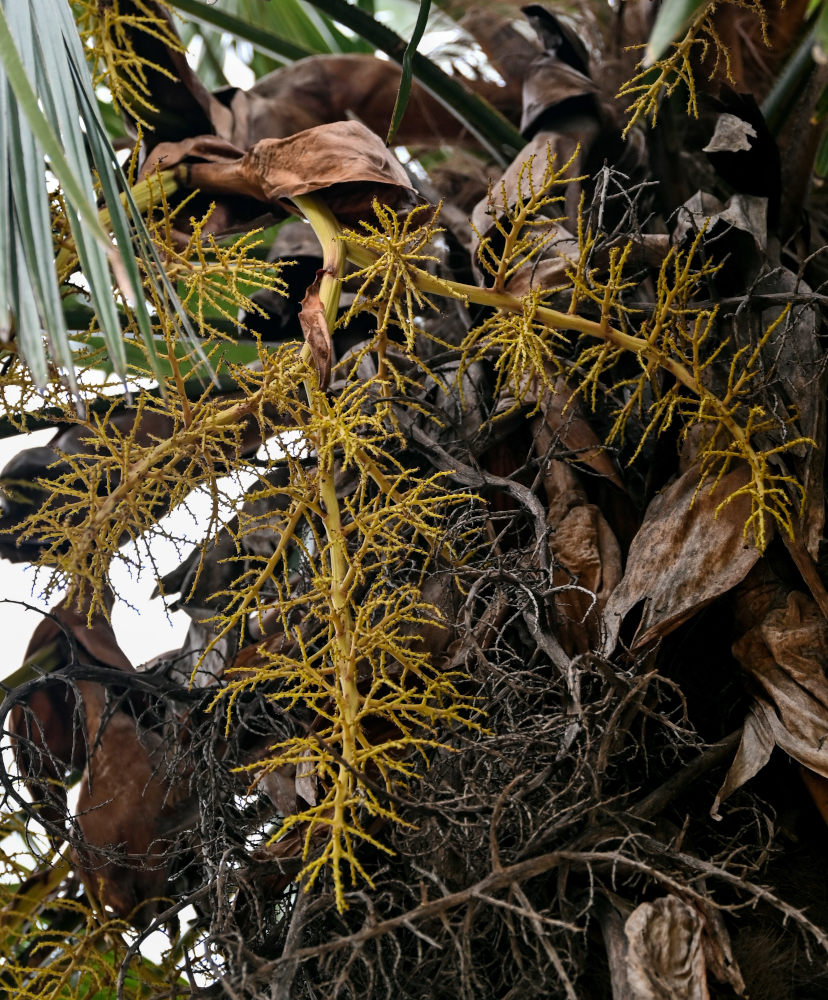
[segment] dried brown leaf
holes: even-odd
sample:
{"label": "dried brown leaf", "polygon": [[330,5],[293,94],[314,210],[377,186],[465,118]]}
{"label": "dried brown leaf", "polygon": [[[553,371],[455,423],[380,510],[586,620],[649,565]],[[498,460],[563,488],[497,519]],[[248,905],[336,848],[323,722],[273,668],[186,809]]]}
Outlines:
{"label": "dried brown leaf", "polygon": [[79,686],[82,695],[91,753],[82,778],[77,806],[77,822],[85,842],[73,848],[75,863],[89,893],[98,897],[121,917],[129,918],[139,926],[145,926],[164,905],[156,898],[162,895],[169,870],[169,842],[161,834],[183,797],[182,790],[171,785],[165,774],[161,741],[155,733],[139,733],[135,720],[124,712],[107,710],[105,693],[100,686],[81,681]]}
{"label": "dried brown leaf", "polygon": [[531,136],[541,128],[545,131],[572,128],[572,120],[576,119],[583,141],[589,141],[596,136],[601,125],[602,111],[598,98],[598,88],[589,77],[550,54],[542,54],[533,61],[527,72],[523,92],[523,108],[520,126],[521,132]]}
{"label": "dried brown leaf", "polygon": [[[94,614],[90,622],[87,608],[77,606],[72,599],[66,599],[50,611],[51,617],[43,619],[35,629],[28,645],[24,659],[53,639],[64,636],[66,630],[78,646],[78,651],[82,660],[100,664],[134,674],[134,668],[118,643],[113,628],[105,615],[99,612]],[[114,594],[107,588],[103,594],[110,612],[114,602]]]}
{"label": "dried brown leaf", "polygon": [[709,482],[699,487],[698,468],[691,468],[656,497],[646,511],[644,521],[630,547],[624,577],[610,598],[605,613],[606,634],[604,650],[608,655],[614,649],[622,623],[632,609],[643,602],[643,611],[631,648],[637,649],[668,633],[703,607],[738,584],[759,559],[759,550],[744,539],[744,525],[750,514],[750,497],[737,497],[716,514],[719,504],[748,482],[749,474],[745,466],[737,466],[724,476],[711,493]]}
{"label": "dried brown leaf", "polygon": [[737,755],[713,806],[714,815],[723,801],[767,763],[774,746],[778,746],[801,764],[823,778],[828,777],[828,747],[825,743],[825,735],[828,730],[828,682],[824,666],[828,659],[828,625],[815,603],[801,592],[791,591],[782,606],[776,605],[733,646],[733,653],[749,677],[757,696],[746,721],[743,737]]}
{"label": "dried brown leaf", "polygon": [[627,941],[626,972],[631,997],[635,1000],[709,1000],[704,951],[702,942],[704,923],[698,911],[675,896],[666,896],[638,906],[625,922],[625,934]]}
{"label": "dried brown leaf", "polygon": [[196,137],[180,143],[159,145],[145,164],[143,174],[151,173],[157,167],[169,169],[180,164],[186,165],[186,183],[212,197],[217,205],[207,227],[212,233],[247,226],[253,213],[267,210],[277,215],[284,214],[280,204],[298,195],[319,194],[341,222],[353,224],[369,215],[375,199],[397,210],[404,210],[416,204],[417,197],[405,171],[379,137],[359,122],[343,121],[315,127],[283,139],[264,139],[244,153],[232,145],[212,137]]}
{"label": "dried brown leaf", "polygon": [[621,550],[615,537],[597,505],[584,503],[571,509],[557,526],[550,540],[550,549],[554,561],[553,584],[562,589],[555,594],[555,603],[561,622],[558,638],[566,651],[572,655],[598,649],[601,639],[601,616],[607,600],[621,578],[622,572]]}
{"label": "dried brown leaf", "polygon": [[675,243],[680,243],[702,229],[710,234],[717,224],[750,234],[758,251],[765,251],[767,243],[768,198],[747,194],[736,193],[724,203],[707,192],[698,191],[679,209],[673,239]]}
{"label": "dried brown leaf", "polygon": [[[80,728],[81,721],[74,688],[62,681],[50,682],[13,707],[9,716],[9,728],[17,765],[41,817],[46,823],[62,826],[65,819],[66,793],[63,783],[69,770],[84,768],[87,742]],[[24,655],[25,661],[52,645],[56,647],[53,656],[58,661],[55,670],[67,667],[75,661],[75,652],[79,661],[94,665],[103,665],[132,674],[135,670],[118,644],[110,623],[103,614],[96,614],[88,625],[86,611],[75,607],[71,601],[65,599],[35,628]],[[100,686],[85,682],[87,688],[103,691]]]}
{"label": "dried brown leaf", "polygon": [[523,81],[530,63],[540,52],[540,46],[526,38],[523,23],[518,24],[510,14],[481,5],[464,5],[459,23],[464,30],[469,32],[480,46],[492,67],[497,71],[506,84],[497,93],[489,96],[489,100],[511,117],[515,117],[520,112]]}
{"label": "dried brown leaf", "polygon": [[[369,55],[353,54],[314,55],[276,70],[256,82],[249,90],[227,87],[211,95],[187,64],[185,53],[146,31],[133,31],[131,40],[138,57],[147,63],[147,85],[155,109],[141,109],[150,128],[144,140],[148,150],[158,142],[174,142],[212,129],[216,135],[246,148],[264,138],[282,138],[313,127],[353,117],[381,136],[387,133],[402,72],[396,63]],[[473,138],[446,107],[414,81],[405,117],[397,134],[402,144],[432,145],[456,141],[474,144]],[[519,86],[513,80],[508,87],[480,78],[462,82],[505,113],[516,113],[519,102]],[[169,11],[154,2],[148,5],[154,14],[169,21],[169,35],[177,35]],[[135,14],[135,5],[128,0],[121,0],[121,13]]]}
{"label": "dried brown leaf", "polygon": [[573,391],[563,379],[557,379],[552,393],[544,393],[541,402],[542,420],[537,421],[533,430],[536,440],[536,453],[540,458],[563,453],[569,462],[585,465],[597,474],[604,477],[620,490],[625,489],[615,462],[590,424],[579,400],[573,400]]}
{"label": "dried brown leaf", "polygon": [[697,899],[695,903],[704,920],[704,932],[702,941],[708,974],[713,976],[719,983],[730,985],[738,997],[746,996],[747,988],[738,962],[734,953],[730,936],[719,908],[705,900]]}
{"label": "dried brown leaf", "polygon": [[719,807],[731,794],[762,770],[769,760],[776,744],[773,725],[771,720],[772,710],[766,702],[757,700],[750,708],[744,723],[741,740],[735,757],[711,808],[711,815],[715,818],[720,818]]}
{"label": "dried brown leaf", "polygon": [[535,421],[533,429],[536,453],[544,464],[543,482],[547,506],[547,525],[551,528],[549,546],[553,562],[553,584],[557,588],[554,599],[558,617],[558,638],[566,652],[572,655],[598,648],[601,636],[601,615],[606,603],[622,576],[621,550],[614,534],[599,508],[587,500],[574,469],[564,462],[547,457],[561,451],[570,451],[572,461],[580,461],[621,486],[612,462],[601,449],[599,440],[575,406],[566,409],[571,394],[567,386],[559,380],[554,395],[547,394],[543,415]]}
{"label": "dried brown leaf", "polygon": [[[236,91],[228,102],[234,118],[232,141],[246,148],[264,138],[281,138],[322,125],[353,118],[373,132],[383,136],[387,133],[400,83],[400,68],[393,62],[367,55],[317,55],[296,62],[263,77],[248,91]],[[402,144],[433,145],[445,142],[475,144],[473,137],[467,133],[451,112],[415,81],[406,111],[395,140]],[[463,83],[504,111],[514,111],[517,88],[500,86],[481,79]]]}
{"label": "dried brown leaf", "polygon": [[317,781],[314,766],[311,762],[303,761],[297,765],[296,771],[295,786],[296,795],[300,797],[311,806],[315,805],[317,801]]}
{"label": "dried brown leaf", "polygon": [[296,796],[297,792],[296,779],[296,765],[284,765],[271,770],[258,772],[256,786],[267,795],[281,815],[286,817],[295,814],[297,810]]}
{"label": "dried brown leaf", "polygon": [[746,151],[752,148],[751,140],[757,138],[757,130],[747,122],[733,114],[727,113],[722,113],[717,118],[713,135],[703,151],[709,153]]}
{"label": "dried brown leaf", "polygon": [[299,316],[299,322],[306,342],[310,348],[320,387],[326,389],[330,382],[332,358],[332,342],[325,315],[325,308],[319,294],[321,280],[325,273],[325,269],[319,269],[315,280],[308,289],[302,301]]}

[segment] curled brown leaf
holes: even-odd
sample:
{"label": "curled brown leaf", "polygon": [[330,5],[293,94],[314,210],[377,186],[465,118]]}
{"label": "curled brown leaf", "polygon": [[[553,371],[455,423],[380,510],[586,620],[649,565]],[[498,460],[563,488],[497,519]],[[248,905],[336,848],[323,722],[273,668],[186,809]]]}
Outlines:
{"label": "curled brown leaf", "polygon": [[626,974],[630,998],[637,1000],[709,1000],[706,964],[703,943],[704,921],[696,909],[675,896],[665,896],[638,906],[628,918],[624,928],[627,945]]}
{"label": "curled brown leaf", "polygon": [[738,496],[719,511],[720,504],[748,482],[749,473],[746,467],[738,466],[722,477],[711,491],[709,482],[700,487],[698,469],[694,466],[654,498],[647,509],[643,522],[631,545],[623,578],[609,600],[604,614],[606,630],[604,650],[608,654],[614,650],[623,621],[637,605],[642,605],[641,618],[631,644],[631,649],[639,649],[671,631],[717,597],[727,592],[742,580],[759,559],[759,550],[744,539],[744,525],[750,514],[750,497]]}
{"label": "curled brown leaf", "polygon": [[320,268],[313,283],[309,286],[301,304],[299,315],[299,322],[306,342],[311,352],[320,387],[326,389],[330,382],[332,359],[332,349],[331,338],[325,315],[325,308],[319,296],[320,284],[326,270]]}
{"label": "curled brown leaf", "polygon": [[[746,674],[754,694],[754,701],[745,723],[742,739],[735,759],[713,805],[714,816],[723,801],[764,767],[776,745],[815,775],[828,779],[828,747],[824,742],[828,729],[828,682],[824,666],[828,659],[828,624],[814,602],[802,592],[790,591],[782,600],[773,602],[760,621],[746,632],[734,645],[733,652]],[[820,789],[822,783],[816,782],[813,787]]]}
{"label": "curled brown leaf", "polygon": [[156,169],[179,168],[188,186],[198,188],[215,200],[217,207],[207,228],[212,232],[227,231],[249,224],[255,205],[279,215],[294,211],[286,202],[298,195],[319,194],[341,222],[353,224],[369,215],[375,199],[398,210],[408,209],[417,203],[417,197],[405,171],[379,137],[359,122],[343,121],[318,126],[282,139],[262,139],[244,153],[235,146],[210,136],[192,138],[180,143],[158,145],[143,167],[145,176]]}
{"label": "curled brown leaf", "polygon": [[[64,824],[66,813],[66,792],[64,784],[68,770],[83,768],[86,760],[87,734],[83,727],[83,716],[75,694],[76,688],[63,680],[56,679],[35,690],[10,710],[9,727],[18,770],[25,781],[39,814],[53,836]],[[37,626],[26,649],[23,661],[41,656],[50,649],[51,672],[70,666],[77,659],[94,665],[101,665],[134,674],[134,668],[119,646],[110,623],[103,614],[95,614],[89,623],[85,609],[77,609],[68,598],[54,608]],[[84,682],[87,688],[103,690],[99,685]]]}
{"label": "curled brown leaf", "polygon": [[140,732],[134,719],[122,711],[108,711],[104,690],[99,686],[81,682],[80,687],[89,736],[90,755],[82,776],[77,805],[77,823],[84,839],[73,846],[73,858],[88,891],[124,918],[130,918],[137,926],[145,926],[164,905],[160,902],[169,872],[171,842],[163,835],[183,797],[183,789],[170,781],[166,773],[162,741],[157,734]]}

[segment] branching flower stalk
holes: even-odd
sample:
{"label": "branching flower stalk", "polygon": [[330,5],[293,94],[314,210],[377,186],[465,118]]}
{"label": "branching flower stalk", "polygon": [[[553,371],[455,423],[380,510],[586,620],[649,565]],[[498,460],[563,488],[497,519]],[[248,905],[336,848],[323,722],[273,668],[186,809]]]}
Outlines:
{"label": "branching flower stalk", "polygon": [[[371,308],[380,316],[379,348],[392,318],[406,336],[408,351],[413,351],[416,313],[433,306],[433,297],[448,297],[497,309],[495,320],[475,333],[475,341],[493,343],[500,337],[500,350],[515,350],[530,332],[542,348],[545,337],[553,340],[568,332],[602,343],[605,349],[583,353],[577,364],[590,364],[583,389],[591,385],[592,405],[599,375],[625,354],[637,357],[645,374],[624,411],[619,413],[611,438],[619,435],[634,404],[642,406],[642,388],[660,371],[675,379],[676,387],[654,402],[647,431],[665,430],[677,410],[688,416],[688,401],[679,399],[679,385],[693,398],[691,421],[714,426],[707,451],[702,457],[702,470],[717,481],[737,457],[746,460],[751,470],[752,515],[745,529],[761,550],[767,544],[766,514],[791,538],[794,532],[790,491],[804,503],[804,494],[792,477],[769,469],[782,453],[811,443],[797,436],[771,449],[756,449],[751,439],[769,429],[768,422],[755,407],[747,420],[737,414],[752,380],[760,346],[748,357],[738,351],[725,397],[719,397],[701,378],[717,355],[702,359],[698,351],[716,316],[697,315],[692,336],[676,333],[694,288],[709,269],[693,270],[700,236],[687,253],[673,248],[660,269],[658,306],[640,336],[629,332],[626,311],[619,305],[627,250],[615,249],[610,255],[610,273],[601,286],[601,317],[595,321],[576,312],[583,299],[597,301],[598,293],[579,263],[570,270],[574,297],[567,313],[543,304],[543,295],[533,291],[520,298],[500,288],[515,269],[537,255],[554,235],[554,222],[544,215],[557,199],[571,161],[559,169],[549,158],[542,182],[534,182],[530,163],[520,175],[518,204],[508,212],[508,225],[498,224],[511,250],[498,262],[488,241],[481,241],[480,262],[495,277],[495,287],[484,288],[437,277],[421,266],[435,258],[427,249],[437,230],[434,214],[420,226],[418,210],[401,220],[391,211],[375,204],[378,226],[363,224],[362,231],[341,234],[337,221],[312,198],[299,199],[298,205],[312,218],[328,255],[319,289],[330,331],[336,315],[343,253],[361,269],[351,280],[360,284],[346,323],[358,309]],[[549,359],[561,371],[561,362],[549,348],[514,354],[510,379],[514,386],[526,385],[531,372],[546,385]],[[139,184],[138,194],[142,205],[167,196],[186,179],[180,168]],[[505,318],[523,317],[523,334],[515,339]],[[596,237],[582,232],[579,224],[582,261]],[[726,448],[719,443],[722,429],[733,443]],[[380,378],[385,379],[384,351],[380,350]],[[306,344],[301,356],[304,363],[311,357]],[[765,342],[783,317],[764,335]],[[672,281],[667,280],[671,268],[676,272]],[[332,250],[340,239],[343,250]],[[382,489],[382,477],[372,476]],[[737,362],[745,366],[740,375]]]}
{"label": "branching flower stalk", "polygon": [[[439,475],[421,480],[389,456],[389,441],[395,434],[389,400],[374,380],[347,379],[345,387],[331,398],[319,383],[314,353],[307,343],[300,351],[290,344],[262,355],[262,366],[272,366],[272,378],[246,399],[245,414],[260,414],[265,399],[282,413],[262,434],[281,447],[290,472],[287,485],[279,486],[282,513],[267,525],[277,540],[272,556],[238,578],[215,622],[217,640],[235,630],[245,631],[250,615],[262,622],[269,611],[277,610],[293,649],[263,647],[250,665],[235,665],[226,672],[226,686],[213,702],[225,711],[229,728],[237,700],[249,690],[266,688],[269,698],[290,707],[301,704],[318,716],[312,734],[274,746],[248,770],[260,773],[291,767],[311,776],[318,789],[313,805],[285,819],[271,840],[278,842],[296,828],[302,840],[306,864],[301,877],[308,888],[326,867],[332,874],[337,905],[345,908],[346,876],[368,878],[357,857],[360,843],[380,845],[366,826],[366,818],[399,823],[395,810],[362,777],[377,775],[390,794],[416,772],[413,756],[441,743],[440,733],[447,724],[474,725],[473,703],[457,690],[453,673],[440,670],[429,651],[417,648],[416,639],[425,624],[435,628],[441,613],[421,597],[421,584],[437,560],[451,559],[450,548],[442,540],[446,512],[472,498],[445,490]],[[312,198],[296,200],[322,242],[324,261],[317,292],[329,327],[333,325],[346,254],[338,224],[324,205]],[[298,550],[307,566],[311,588],[294,595],[290,581],[290,557]],[[338,496],[341,472],[349,470],[358,480],[354,495]],[[241,520],[237,536],[240,543],[257,522]],[[200,418],[182,436],[207,428]],[[155,453],[140,471],[141,481],[148,476]],[[293,613],[300,612],[306,627],[297,628]],[[274,496],[265,481],[258,496]],[[237,418],[242,411],[231,409],[225,419]]]}
{"label": "branching flower stalk", "polygon": [[[519,400],[532,379],[551,390],[550,363],[556,375],[579,372],[580,391],[595,390],[599,377],[625,355],[637,358],[643,373],[629,382],[635,391],[619,415],[610,437],[617,438],[635,407],[644,408],[644,385],[655,386],[660,371],[675,380],[675,387],[658,394],[649,414],[644,434],[666,430],[678,410],[690,422],[712,427],[700,456],[701,478],[718,482],[735,460],[744,460],[750,468],[750,483],[738,494],[749,493],[753,508],[744,533],[763,551],[768,541],[768,517],[792,539],[795,533],[793,510],[804,505],[804,490],[790,474],[770,470],[780,455],[814,443],[796,434],[772,448],[757,448],[752,440],[776,426],[760,406],[749,406],[747,418],[743,413],[761,349],[784,319],[784,313],[771,325],[749,357],[741,350],[734,355],[726,394],[720,397],[702,378],[724,346],[703,357],[699,349],[712,328],[716,312],[694,309],[690,303],[704,275],[712,273],[710,264],[699,269],[695,263],[703,231],[687,252],[672,247],[660,270],[658,306],[638,335],[627,332],[627,311],[619,302],[627,251],[617,248],[611,252],[608,277],[597,292],[595,273],[578,284],[578,264],[569,270],[574,285],[572,311],[564,312],[542,304],[544,293],[533,290],[523,296],[435,277],[417,263],[415,255],[401,256],[396,228],[385,232],[385,249],[375,230],[345,233],[348,258],[361,269],[353,278],[364,290],[374,280],[405,282],[427,302],[429,296],[451,297],[496,309],[496,315],[470,334],[464,347],[467,362],[490,352],[504,377]],[[562,360],[551,348],[566,330],[579,336],[571,346],[580,350],[575,359]],[[575,312],[582,300],[601,301],[601,319],[594,320]],[[730,437],[730,445],[720,444],[722,431]],[[524,212],[519,224],[527,224],[532,214]],[[404,278],[391,276],[394,270],[405,269]],[[735,497],[730,496],[719,507],[719,511]],[[582,233],[582,260],[586,250]],[[501,364],[504,351],[509,365]],[[548,183],[559,183],[556,175]]]}
{"label": "branching flower stalk", "polygon": [[[150,209],[181,188],[180,176],[173,171],[160,171],[147,177],[133,186],[130,191],[137,210],[142,213],[148,213]],[[67,238],[56,256],[56,268],[58,275],[63,277],[74,268],[78,260],[77,252],[70,238]],[[110,212],[104,208],[98,215],[103,230],[107,232],[111,230]],[[125,207],[129,207],[126,195],[121,194],[121,200]],[[67,230],[68,237],[68,226],[62,226],[58,220],[58,228]]]}
{"label": "branching flower stalk", "polygon": [[[333,662],[339,689],[338,707],[342,730],[342,756],[335,787],[333,830],[347,830],[347,802],[352,797],[357,757],[358,717],[360,702],[356,673],[357,669],[354,641],[354,624],[349,605],[347,579],[349,572],[347,547],[343,532],[340,507],[336,491],[334,443],[328,440],[324,428],[311,439],[318,458],[319,491],[323,509],[322,520],[328,545],[325,551],[328,555],[330,580],[330,606],[334,632]],[[340,228],[329,209],[318,198],[303,196],[295,198],[295,203],[308,219],[318,237],[323,254],[323,274],[319,290],[328,332],[334,328],[345,266],[345,252],[339,237]],[[338,901],[342,900],[341,866],[343,861],[343,840],[335,835],[332,844],[332,861]],[[305,385],[309,405],[314,400],[314,394],[307,378]],[[307,343],[303,349],[303,357],[308,358],[310,351]]]}
{"label": "branching flower stalk", "polygon": [[102,84],[108,87],[112,96],[112,106],[115,111],[126,110],[139,124],[144,121],[143,115],[155,113],[148,74],[161,74],[175,83],[176,77],[173,72],[143,57],[135,48],[134,37],[143,34],[176,52],[183,52],[183,47],[169,21],[158,13],[158,7],[169,10],[163,0],[156,0],[154,7],[141,0],[133,0],[131,12],[123,12],[120,8],[120,0],[75,0],[77,24],[80,36],[88,50],[88,58],[92,66],[96,85]]}
{"label": "branching flower stalk", "polygon": [[[252,690],[266,690],[270,700],[316,714],[313,734],[278,744],[246,769],[261,774],[291,766],[312,777],[316,790],[307,809],[285,817],[273,840],[298,832],[304,846],[306,887],[329,867],[339,909],[345,906],[345,872],[366,878],[357,855],[360,842],[379,844],[365,821],[398,822],[393,796],[416,772],[416,758],[439,744],[446,726],[475,726],[475,704],[414,640],[420,631],[441,621],[440,609],[423,599],[423,582],[457,564],[445,536],[447,514],[473,498],[444,488],[440,474],[422,480],[394,458],[394,441],[405,447],[391,403],[383,337],[392,325],[402,331],[405,356],[415,365],[421,313],[443,297],[485,305],[493,314],[469,334],[460,352],[461,371],[479,357],[493,357],[500,384],[517,398],[529,385],[551,387],[550,373],[577,379],[577,391],[595,406],[599,385],[623,388],[627,395],[610,436],[619,438],[633,413],[644,417],[644,436],[663,432],[677,416],[705,431],[700,478],[717,481],[737,459],[749,463],[752,512],[745,529],[761,549],[767,542],[766,517],[793,535],[790,490],[802,492],[793,479],[770,468],[781,453],[806,442],[799,436],[762,450],[754,443],[779,429],[752,395],[761,350],[784,317],[771,326],[751,352],[735,351],[726,388],[717,393],[707,377],[723,348],[707,349],[716,313],[693,306],[701,281],[713,273],[714,265],[695,263],[702,236],[686,251],[671,249],[660,270],[656,308],[643,320],[624,304],[629,246],[612,248],[604,271],[589,264],[598,238],[579,224],[580,259],[569,268],[570,310],[553,309],[544,289],[517,296],[505,290],[509,277],[546,249],[556,226],[544,213],[559,199],[565,171],[554,166],[550,155],[542,181],[525,168],[526,194],[516,212],[504,203],[507,262],[497,260],[491,243],[483,244],[483,263],[500,287],[482,288],[432,276],[430,243],[437,231],[434,213],[424,209],[403,217],[376,205],[377,223],[345,233],[325,206],[315,198],[296,199],[323,245],[323,269],[315,288],[327,328],[317,346],[261,348],[258,369],[232,367],[240,395],[234,400],[184,400],[179,379],[170,379],[163,411],[173,419],[173,431],[141,445],[134,431],[113,440],[104,420],[89,427],[99,454],[67,459],[71,466],[28,528],[51,547],[46,559],[67,579],[96,596],[89,606],[99,607],[112,559],[125,536],[137,539],[152,530],[159,514],[200,484],[215,493],[219,475],[244,465],[241,436],[246,425],[282,449],[289,479],[276,488],[260,473],[260,487],[248,496],[280,501],[265,521],[241,512],[234,537],[240,549],[246,533],[266,528],[275,539],[272,555],[249,562],[227,591],[213,596],[223,607],[213,622],[218,639],[276,610],[284,628],[283,644],[258,650],[252,662],[231,666],[216,700],[230,720],[240,697]],[[341,389],[331,396],[318,379],[320,345],[333,329],[346,256],[357,265],[355,301],[345,320],[363,308],[378,315],[378,333],[368,349],[379,351],[379,375],[362,381],[352,365]],[[163,205],[184,176],[176,171],[161,174],[143,189],[147,204]],[[295,591],[290,559],[297,554],[306,567],[307,586]],[[406,406],[406,378],[395,375],[395,406]],[[615,366],[632,357],[640,367],[637,376]],[[379,780],[390,796],[381,798],[372,783]],[[338,492],[346,471],[352,492]],[[155,237],[167,243],[163,221]],[[194,273],[206,263],[195,254]]]}
{"label": "branching flower stalk", "polygon": [[697,6],[695,13],[683,36],[671,45],[669,53],[654,60],[645,58],[632,78],[624,82],[617,94],[618,98],[630,97],[632,101],[626,110],[629,117],[623,132],[624,137],[642,119],[648,119],[652,127],[656,126],[660,102],[670,97],[683,85],[686,92],[686,112],[693,117],[698,117],[697,94],[695,74],[701,64],[712,55],[712,64],[708,72],[711,80],[721,66],[728,81],[735,83],[731,69],[731,50],[718,33],[715,14],[719,10],[728,6],[744,9],[756,14],[764,44],[770,48],[768,32],[768,16],[762,0],[708,0]]}
{"label": "branching flower stalk", "polygon": [[686,88],[687,102],[686,108],[688,115],[698,118],[697,95],[692,59],[696,49],[702,57],[706,54],[708,46],[707,41],[699,36],[701,26],[708,19],[704,17],[690,28],[682,39],[673,45],[670,54],[652,66],[643,67],[631,78],[624,83],[617,94],[617,98],[633,98],[626,111],[629,116],[622,134],[625,138],[632,128],[642,119],[648,119],[653,128],[657,123],[659,106],[662,100],[669,99],[682,84]]}
{"label": "branching flower stalk", "polygon": [[[31,871],[32,830],[27,830],[22,818],[5,816],[0,838],[5,840],[0,855],[0,948],[4,961],[2,969],[4,993],[22,997],[55,997],[78,998],[94,995],[113,996],[121,962],[128,951],[128,939],[131,929],[125,921],[112,918],[101,909],[60,890],[74,867],[68,850],[42,856],[38,869]],[[126,996],[138,1000],[149,989],[158,995],[168,995],[178,978],[175,964],[166,956],[157,964],[144,957],[141,961],[141,972],[145,985],[130,981]],[[12,838],[26,845],[27,851],[15,847]],[[20,864],[17,857],[30,863]]]}
{"label": "branching flower stalk", "polygon": [[[538,258],[541,254],[558,236],[558,225],[566,216],[555,217],[556,210],[565,205],[567,185],[576,185],[585,180],[585,176],[573,176],[571,170],[581,154],[578,146],[567,160],[559,166],[555,157],[548,155],[542,177],[536,179],[532,159],[521,164],[515,183],[515,203],[503,221],[497,208],[509,202],[505,179],[501,181],[498,202],[489,191],[489,210],[494,230],[503,240],[503,249],[495,248],[491,235],[483,235],[474,230],[479,240],[477,254],[481,266],[492,278],[491,287],[494,292],[504,292],[509,280],[517,271]],[[436,223],[439,206],[433,218]]]}

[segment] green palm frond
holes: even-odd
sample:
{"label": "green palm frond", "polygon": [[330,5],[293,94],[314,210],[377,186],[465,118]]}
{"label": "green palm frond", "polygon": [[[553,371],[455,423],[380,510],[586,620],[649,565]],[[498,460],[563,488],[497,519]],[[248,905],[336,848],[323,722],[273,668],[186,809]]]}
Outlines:
{"label": "green palm frond", "polygon": [[[71,388],[76,389],[71,338],[63,315],[61,289],[55,264],[51,202],[57,181],[79,264],[113,368],[120,376],[125,372],[126,360],[115,287],[130,304],[153,367],[157,364],[150,318],[143,298],[138,261],[150,255],[150,242],[141,218],[129,201],[128,188],[104,126],[77,30],[68,7],[62,0],[41,0],[33,5],[3,0],[0,6],[0,257],[0,335],[8,344],[13,338],[37,385],[43,386],[50,379],[50,363],[59,366]],[[99,222],[96,191],[101,190],[114,242]],[[194,333],[181,312],[184,334],[194,341]],[[177,298],[170,285],[163,290],[173,306]],[[158,273],[158,269],[147,266],[144,273]]]}

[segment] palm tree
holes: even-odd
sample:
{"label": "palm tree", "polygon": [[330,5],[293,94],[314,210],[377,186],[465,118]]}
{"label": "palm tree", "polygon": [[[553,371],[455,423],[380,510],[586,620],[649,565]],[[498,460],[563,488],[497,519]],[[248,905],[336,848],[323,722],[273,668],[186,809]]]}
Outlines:
{"label": "palm tree", "polygon": [[[47,594],[67,593],[33,632],[22,667],[5,679],[0,942],[2,989],[21,996],[491,997],[821,996],[828,924],[811,871],[821,858],[826,796],[828,597],[823,580],[825,367],[822,334],[823,11],[667,0],[651,25],[630,6],[555,14],[546,8],[333,0],[76,0],[0,3],[0,200],[3,433],[55,427],[50,444],[25,447],[1,472],[0,556],[48,569]],[[159,595],[191,621],[184,645],[135,669],[111,628],[113,565],[126,557],[156,574]],[[181,540],[167,512],[185,509],[194,490],[210,498],[197,543],[172,573],[156,573],[158,543]],[[225,78],[233,59],[253,77],[246,88]]]}

